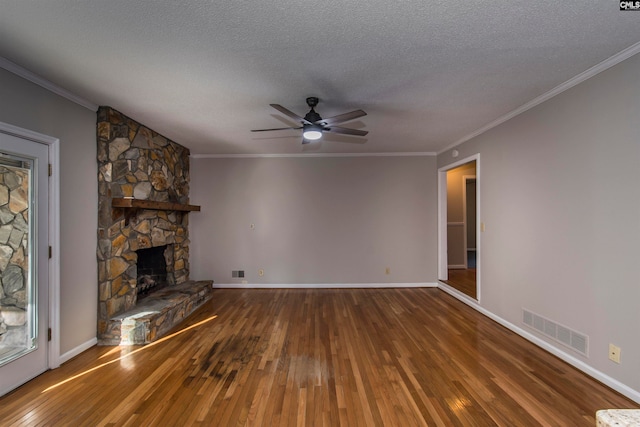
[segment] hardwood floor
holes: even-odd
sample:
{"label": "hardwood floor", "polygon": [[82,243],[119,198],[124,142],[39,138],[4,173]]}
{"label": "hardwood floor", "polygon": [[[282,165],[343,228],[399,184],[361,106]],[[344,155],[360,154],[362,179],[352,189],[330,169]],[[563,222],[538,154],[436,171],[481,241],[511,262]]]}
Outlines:
{"label": "hardwood floor", "polygon": [[228,426],[232,425],[305,426],[595,426],[595,410],[638,406],[437,289],[310,290],[215,290],[213,299],[195,312],[175,334],[145,347],[93,347],[59,368],[46,373],[0,399],[0,424],[4,426]]}
{"label": "hardwood floor", "polygon": [[441,281],[453,287],[463,293],[475,299],[477,298],[476,268],[471,268],[469,269],[448,269],[448,280]]}

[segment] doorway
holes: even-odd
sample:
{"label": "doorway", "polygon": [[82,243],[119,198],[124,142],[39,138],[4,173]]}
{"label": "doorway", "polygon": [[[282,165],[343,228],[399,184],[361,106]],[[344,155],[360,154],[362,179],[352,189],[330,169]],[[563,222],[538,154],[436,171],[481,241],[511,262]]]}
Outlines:
{"label": "doorway", "polygon": [[476,176],[475,175],[463,175],[463,198],[464,235],[465,237],[464,243],[465,255],[465,265],[467,269],[476,269],[476,231],[477,227],[476,208]]}
{"label": "doorway", "polygon": [[479,179],[479,154],[439,169],[439,280],[448,286],[478,301],[480,297],[479,284],[480,253],[479,248]]}
{"label": "doorway", "polygon": [[0,279],[0,396],[48,369],[49,283],[49,145],[4,132],[4,126],[0,131]]}

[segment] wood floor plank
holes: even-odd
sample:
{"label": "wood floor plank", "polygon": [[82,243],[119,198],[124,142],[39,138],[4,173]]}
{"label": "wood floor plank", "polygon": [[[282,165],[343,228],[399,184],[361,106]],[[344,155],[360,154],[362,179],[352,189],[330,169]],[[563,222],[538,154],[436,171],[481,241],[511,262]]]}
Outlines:
{"label": "wood floor plank", "polygon": [[477,291],[476,272],[476,268],[471,268],[467,269],[448,269],[448,280],[443,280],[443,282],[449,285],[472,298],[476,299]]}
{"label": "wood floor plank", "polygon": [[144,347],[93,347],[57,369],[46,373],[0,399],[0,424],[4,426],[230,426],[500,426],[594,426],[596,410],[606,408],[638,408],[639,406],[437,289],[303,289],[257,290],[222,289],[163,342]]}

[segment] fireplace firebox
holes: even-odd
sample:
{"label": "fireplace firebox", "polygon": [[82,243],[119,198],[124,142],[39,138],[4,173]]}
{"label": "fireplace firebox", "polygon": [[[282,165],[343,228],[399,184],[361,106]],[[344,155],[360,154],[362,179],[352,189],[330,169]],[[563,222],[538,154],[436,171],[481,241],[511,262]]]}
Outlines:
{"label": "fireplace firebox", "polygon": [[152,292],[160,289],[168,285],[166,253],[168,246],[164,245],[140,250],[136,251],[138,259],[137,262],[137,298],[139,302]]}

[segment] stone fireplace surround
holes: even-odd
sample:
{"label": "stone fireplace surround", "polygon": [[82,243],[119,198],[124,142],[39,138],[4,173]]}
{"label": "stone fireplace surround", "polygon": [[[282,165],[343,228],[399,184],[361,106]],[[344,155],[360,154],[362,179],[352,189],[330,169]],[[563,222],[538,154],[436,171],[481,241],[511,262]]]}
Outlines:
{"label": "stone fireplace surround", "polygon": [[[144,344],[156,340],[211,297],[211,281],[194,282],[189,280],[188,213],[171,208],[131,209],[114,206],[113,199],[130,199],[156,202],[160,205],[186,205],[189,201],[189,150],[136,122],[110,107],[100,107],[97,114],[98,205],[98,246],[97,250],[99,299],[98,306],[98,342],[103,345]],[[152,293],[139,305],[137,294],[137,250],[165,245],[169,248],[165,253],[167,278],[167,287]]]}

